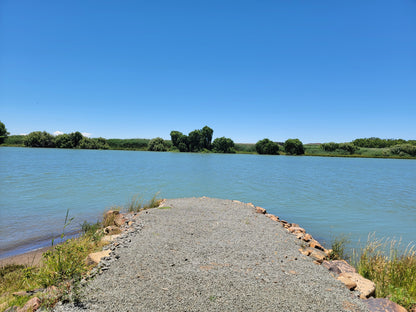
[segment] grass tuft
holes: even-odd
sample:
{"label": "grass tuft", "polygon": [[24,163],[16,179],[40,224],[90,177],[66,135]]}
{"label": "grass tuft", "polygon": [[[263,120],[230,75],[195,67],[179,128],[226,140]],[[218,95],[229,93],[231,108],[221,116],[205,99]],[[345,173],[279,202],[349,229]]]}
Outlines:
{"label": "grass tuft", "polygon": [[346,247],[350,242],[350,241],[346,235],[342,235],[334,238],[331,245],[331,252],[329,255],[329,259],[332,260],[346,260],[349,258],[346,252]]}
{"label": "grass tuft", "polygon": [[416,307],[416,253],[415,246],[410,244],[405,248],[401,247],[401,242],[393,239],[377,239],[374,234],[370,234],[366,245],[358,254],[354,252],[354,263],[359,273],[363,276],[373,281],[376,285],[376,297],[382,298],[387,297],[391,300],[401,305],[410,311],[414,307]]}

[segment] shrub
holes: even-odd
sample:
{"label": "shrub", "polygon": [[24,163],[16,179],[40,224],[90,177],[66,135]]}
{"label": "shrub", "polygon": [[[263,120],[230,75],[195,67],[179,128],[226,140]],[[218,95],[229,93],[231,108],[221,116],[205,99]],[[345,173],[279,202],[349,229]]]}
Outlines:
{"label": "shrub", "polygon": [[45,131],[41,132],[42,131],[36,131],[28,134],[24,139],[24,145],[28,147],[44,147],[51,148],[55,147],[55,138],[50,134]]}
{"label": "shrub", "polygon": [[338,149],[339,148],[339,144],[334,142],[330,142],[328,143],[324,143],[320,145],[323,150],[326,151],[332,152]]}
{"label": "shrub", "polygon": [[298,139],[287,139],[284,144],[284,148],[286,153],[292,155],[299,155],[304,154],[304,147],[302,142]]}
{"label": "shrub", "polygon": [[229,138],[222,137],[220,138],[216,138],[213,143],[213,148],[214,152],[221,153],[235,153],[234,146],[234,142]]}
{"label": "shrub", "polygon": [[168,150],[168,148],[167,144],[162,138],[158,137],[151,140],[150,141],[148,146],[148,150],[150,151],[154,151],[163,152]]}
{"label": "shrub", "polygon": [[400,144],[402,145],[397,145],[393,146],[390,150],[391,153],[395,155],[406,156],[406,154],[410,155],[411,156],[416,156],[416,146],[409,144]]}
{"label": "shrub", "polygon": [[339,149],[344,151],[350,154],[354,154],[358,149],[359,148],[350,143],[342,143],[340,144],[339,145]]}
{"label": "shrub", "polygon": [[276,143],[266,138],[265,139],[258,141],[255,146],[256,150],[258,154],[266,154],[275,155],[279,154],[279,145]]}

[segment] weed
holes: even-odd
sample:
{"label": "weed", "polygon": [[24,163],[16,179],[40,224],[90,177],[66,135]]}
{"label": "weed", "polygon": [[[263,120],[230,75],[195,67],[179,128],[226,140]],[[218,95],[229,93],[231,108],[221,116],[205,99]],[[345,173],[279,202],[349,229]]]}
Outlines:
{"label": "weed", "polygon": [[330,260],[341,260],[345,259],[345,261],[348,257],[345,250],[347,244],[351,242],[350,241],[347,236],[343,235],[337,237],[335,237],[332,242],[331,247],[332,251],[329,255]]}
{"label": "weed", "polygon": [[171,207],[165,206],[161,206],[163,207],[158,207],[158,209],[163,209],[161,210],[167,209],[171,209]]}
{"label": "weed", "polygon": [[142,198],[142,197],[137,194],[133,196],[126,206],[128,212],[137,212],[148,209],[158,207],[160,204],[162,200],[158,198],[159,192],[158,192],[146,203],[145,204]]}
{"label": "weed", "polygon": [[[116,214],[112,213],[110,214],[106,213],[108,212],[107,210],[104,214],[102,224],[103,227],[107,227],[108,226],[114,225]],[[121,209],[121,207],[117,206],[112,206],[110,209],[110,211],[120,211]]]}
{"label": "weed", "polygon": [[416,306],[416,251],[414,245],[409,245],[404,250],[399,241],[388,239],[377,239],[373,233],[369,237],[366,246],[358,253],[354,253],[354,261],[358,271],[361,275],[373,281],[376,285],[376,297],[388,297],[392,300],[410,310],[414,306]]}

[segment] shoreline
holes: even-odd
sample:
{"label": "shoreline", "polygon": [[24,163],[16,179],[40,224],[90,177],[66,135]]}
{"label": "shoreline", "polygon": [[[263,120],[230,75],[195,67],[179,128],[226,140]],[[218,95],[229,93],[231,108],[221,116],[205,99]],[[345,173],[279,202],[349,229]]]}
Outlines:
{"label": "shoreline", "polygon": [[37,266],[40,262],[42,258],[43,253],[52,248],[54,247],[50,246],[48,247],[43,247],[23,253],[19,254],[13,255],[3,258],[0,259],[0,267],[3,267],[7,265],[18,265]]}

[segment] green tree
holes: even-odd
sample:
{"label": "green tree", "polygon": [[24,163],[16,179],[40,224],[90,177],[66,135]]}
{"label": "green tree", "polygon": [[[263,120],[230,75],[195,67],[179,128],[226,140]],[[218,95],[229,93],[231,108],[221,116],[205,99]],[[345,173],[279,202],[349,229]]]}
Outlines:
{"label": "green tree", "polygon": [[216,138],[213,143],[212,146],[213,146],[213,150],[218,153],[235,153],[234,146],[234,142],[229,138],[222,137],[220,138]]}
{"label": "green tree", "polygon": [[79,144],[84,137],[83,136],[79,131],[75,131],[77,132],[70,133],[69,136],[72,142],[72,144],[74,148],[79,147]]}
{"label": "green tree", "polygon": [[173,130],[173,131],[170,132],[171,139],[173,146],[178,147],[179,143],[178,141],[181,136],[183,136],[183,133],[178,131]]}
{"label": "green tree", "polygon": [[148,146],[148,150],[151,151],[167,151],[167,145],[163,139],[159,137],[158,137],[151,140],[150,141]]}
{"label": "green tree", "polygon": [[55,147],[55,140],[54,136],[45,131],[41,132],[41,131],[30,132],[25,138],[24,141],[24,145],[28,147],[45,147],[50,148]]}
{"label": "green tree", "polygon": [[284,144],[284,148],[286,153],[292,155],[299,155],[304,154],[304,147],[302,142],[298,139],[287,139]]}
{"label": "green tree", "polygon": [[199,152],[202,148],[201,144],[202,138],[202,131],[200,130],[195,130],[191,132],[188,135],[189,151],[192,152]]}
{"label": "green tree", "polygon": [[178,139],[178,146],[177,146],[180,152],[188,152],[189,150],[189,145],[188,136],[182,134]]}
{"label": "green tree", "polygon": [[319,146],[325,151],[333,152],[334,151],[338,149],[339,148],[339,144],[334,142],[330,142],[328,143],[324,143]]}
{"label": "green tree", "polygon": [[0,144],[4,143],[5,140],[9,134],[9,133],[6,128],[4,123],[0,121]]}
{"label": "green tree", "polygon": [[258,154],[266,154],[275,155],[279,154],[279,145],[276,143],[266,138],[262,140],[261,140],[256,143],[256,150]]}
{"label": "green tree", "polygon": [[62,134],[55,137],[55,146],[58,148],[73,148],[73,142],[71,139],[70,135],[66,134]]}
{"label": "green tree", "polygon": [[211,148],[213,134],[214,130],[207,126],[204,126],[201,131],[202,147],[203,148],[210,150]]}

